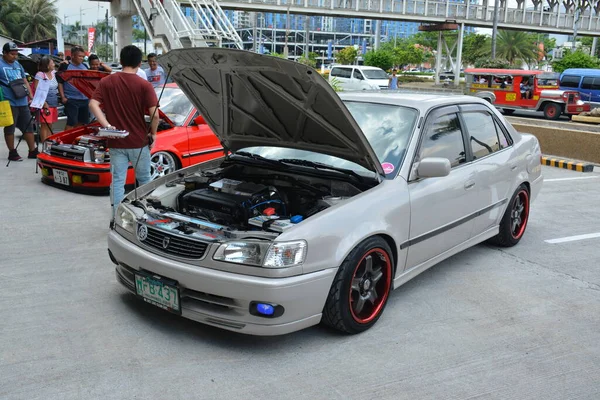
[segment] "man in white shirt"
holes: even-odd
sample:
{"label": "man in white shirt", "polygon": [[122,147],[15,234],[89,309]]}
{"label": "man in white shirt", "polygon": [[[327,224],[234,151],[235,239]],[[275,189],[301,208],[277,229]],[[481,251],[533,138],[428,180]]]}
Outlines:
{"label": "man in white shirt", "polygon": [[147,56],[149,68],[145,70],[147,77],[148,81],[156,88],[164,85],[165,81],[165,74],[164,70],[158,63],[156,59],[157,55],[155,53],[151,53]]}

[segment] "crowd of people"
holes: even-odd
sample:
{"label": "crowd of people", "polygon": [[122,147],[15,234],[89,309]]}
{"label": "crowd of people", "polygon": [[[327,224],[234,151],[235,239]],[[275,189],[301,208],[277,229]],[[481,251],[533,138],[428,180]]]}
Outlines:
{"label": "crowd of people", "polygon": [[[50,126],[57,121],[59,102],[63,104],[67,120],[65,130],[90,123],[92,113],[102,128],[128,131],[129,135],[123,139],[109,139],[107,144],[111,151],[111,202],[114,214],[125,193],[125,181],[129,163],[133,163],[138,183],[142,185],[150,181],[150,150],[156,136],[159,120],[156,110],[158,103],[155,88],[164,85],[166,78],[164,70],[157,62],[157,54],[147,55],[148,69],[142,70],[142,51],[133,45],[123,47],[120,54],[121,71],[114,73],[113,69],[93,54],[86,58],[84,49],[77,47],[72,48],[70,57],[59,54],[61,61],[57,67],[52,57],[45,56],[40,59],[32,88],[23,67],[18,61],[19,49],[15,43],[5,43],[0,61],[0,102],[8,101],[13,124],[4,124],[4,135],[9,154],[9,161],[23,161],[15,147],[15,127],[20,130],[29,148],[28,158],[35,159],[39,153],[34,140],[34,120],[40,128],[39,134],[42,141],[48,137],[51,131]],[[62,79],[58,71],[93,70],[110,74],[101,80],[91,99],[87,97],[72,84]],[[47,94],[41,107],[31,107],[35,91],[39,89],[43,81]],[[151,116],[150,125],[144,119],[147,112]]]}

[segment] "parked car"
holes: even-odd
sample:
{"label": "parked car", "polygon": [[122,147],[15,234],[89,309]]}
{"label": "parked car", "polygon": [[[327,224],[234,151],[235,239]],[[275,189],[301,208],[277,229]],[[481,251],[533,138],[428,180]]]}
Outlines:
{"label": "parked car", "polygon": [[382,68],[359,65],[336,65],[331,70],[329,77],[329,81],[337,80],[338,83],[341,88],[346,91],[353,90],[372,90],[387,89],[389,82],[389,76]]}
{"label": "parked car", "polygon": [[343,332],[359,333],[373,326],[383,313],[391,291],[444,259],[486,240],[502,246],[514,246],[524,237],[531,205],[542,187],[540,143],[533,135],[518,133],[492,105],[474,96],[379,92],[335,93],[324,78],[305,65],[233,49],[175,49],[160,57],[159,63],[170,68],[179,87],[184,91],[231,153],[224,159],[209,161],[163,177],[130,193],[118,208],[115,227],[109,232],[108,247],[118,281],[138,297],[165,310],[199,322],[242,333],[261,335],[285,334],[323,322]]}
{"label": "parked car", "polygon": [[516,110],[533,112],[542,111],[546,119],[557,120],[562,115],[570,116],[579,114],[585,111],[590,111],[590,104],[583,101],[576,90],[559,90],[559,74],[536,70],[521,70],[473,68],[466,70],[465,76],[466,81],[465,92],[485,99],[503,110],[505,114],[510,115]]}
{"label": "parked car", "polygon": [[596,108],[600,106],[600,71],[597,69],[575,68],[570,68],[562,72],[559,77],[560,90],[577,91],[580,95],[583,101],[589,102],[591,108]]}
{"label": "parked car", "polygon": [[[110,150],[106,145],[106,139],[96,136],[99,124],[94,121],[88,125],[51,135],[43,144],[43,150],[37,157],[38,164],[41,169],[42,182],[61,188],[91,194],[109,194],[111,181],[110,164]],[[151,176],[155,179],[181,168],[224,155],[222,145],[185,95],[175,84],[167,84],[160,100],[159,114],[161,118],[156,141],[151,151]],[[99,81],[110,74],[96,71],[64,71],[62,78],[71,83],[90,98]],[[134,170],[130,167],[126,180],[126,187],[134,188]],[[161,87],[156,89],[158,98],[163,87]]]}

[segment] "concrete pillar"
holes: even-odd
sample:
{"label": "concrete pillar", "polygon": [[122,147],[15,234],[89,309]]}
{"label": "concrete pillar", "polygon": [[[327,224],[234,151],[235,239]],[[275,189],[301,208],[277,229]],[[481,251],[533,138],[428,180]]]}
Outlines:
{"label": "concrete pillar", "polygon": [[436,60],[436,65],[435,84],[439,86],[440,80],[441,67],[441,63],[443,48],[443,44],[442,31],[438,31],[438,42]]}
{"label": "concrete pillar", "polygon": [[597,41],[597,37],[595,36],[593,39],[591,51],[591,56],[595,56],[596,54]]}
{"label": "concrete pillar", "polygon": [[116,44],[115,48],[116,52],[115,57],[117,59],[119,58],[120,50],[124,47],[132,44],[132,31],[133,29],[132,18],[137,12],[133,3],[131,0],[117,0],[111,2],[111,14],[115,17],[116,23],[116,36],[112,36],[114,41],[116,37]]}
{"label": "concrete pillar", "polygon": [[459,27],[458,38],[457,51],[455,69],[455,78],[454,83],[458,86],[460,82],[460,72],[462,61],[462,53],[464,33],[464,23],[461,23]]}
{"label": "concrete pillar", "polygon": [[375,51],[379,49],[380,44],[381,30],[381,20],[377,19],[379,20],[376,20],[375,37],[374,48]]}

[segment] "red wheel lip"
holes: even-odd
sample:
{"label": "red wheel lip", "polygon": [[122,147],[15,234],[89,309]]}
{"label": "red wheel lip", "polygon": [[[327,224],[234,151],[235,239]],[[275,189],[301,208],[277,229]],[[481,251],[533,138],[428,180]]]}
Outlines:
{"label": "red wheel lip", "polygon": [[386,287],[386,290],[383,296],[381,296],[377,305],[374,309],[369,317],[365,318],[360,318],[355,315],[352,305],[352,288],[349,289],[348,296],[348,302],[351,314],[355,322],[362,324],[366,324],[370,322],[379,315],[389,295],[391,287],[391,280],[392,268],[390,256],[388,254],[383,248],[373,248],[363,255],[361,259],[357,264],[353,272],[351,280],[355,278],[357,271],[366,257],[374,253],[379,253],[384,256],[386,264],[384,275]]}
{"label": "red wheel lip", "polygon": [[515,197],[515,199],[523,194],[524,198],[525,202],[524,201],[525,206],[524,211],[525,216],[523,219],[521,226],[518,231],[519,232],[515,235],[516,234],[511,231],[511,235],[512,235],[514,239],[520,239],[524,233],[525,229],[527,225],[529,213],[529,195],[527,191],[528,190],[523,189],[519,191]]}

